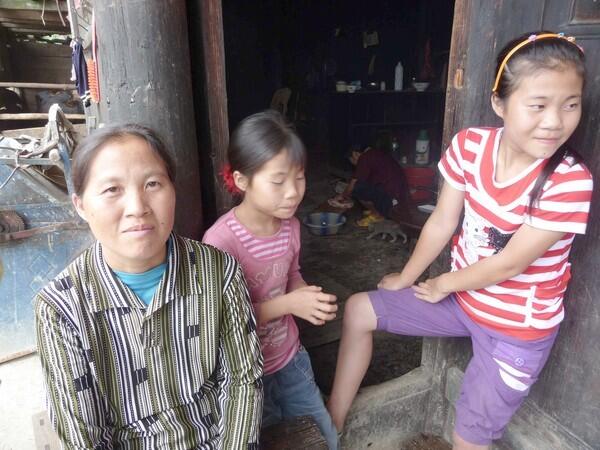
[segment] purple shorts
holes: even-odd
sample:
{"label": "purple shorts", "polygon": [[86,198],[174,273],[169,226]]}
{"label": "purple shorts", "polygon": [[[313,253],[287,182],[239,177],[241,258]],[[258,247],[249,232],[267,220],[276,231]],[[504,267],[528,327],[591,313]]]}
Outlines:
{"label": "purple shorts", "polygon": [[469,443],[486,445],[501,437],[504,429],[529,392],[530,388],[535,382],[547,359],[556,337],[556,331],[547,337],[533,341],[520,340],[479,325],[469,318],[452,295],[434,304],[417,299],[412,288],[395,291],[381,289],[367,293],[377,317],[377,329],[403,335],[439,337],[471,337],[473,348],[473,356],[466,369],[459,398],[456,403],[456,419],[455,432]]}

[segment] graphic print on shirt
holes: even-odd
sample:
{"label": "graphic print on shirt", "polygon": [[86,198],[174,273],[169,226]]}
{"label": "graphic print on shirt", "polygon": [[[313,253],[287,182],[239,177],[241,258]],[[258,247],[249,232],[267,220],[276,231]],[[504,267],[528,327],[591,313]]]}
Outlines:
{"label": "graphic print on shirt", "polygon": [[[289,265],[286,261],[285,263],[279,262],[275,262],[272,264],[270,264],[265,267],[264,270],[259,271],[255,274],[253,276],[247,277],[247,283],[250,288],[253,289],[257,288],[268,280],[274,278],[281,279],[285,277],[287,278]],[[270,291],[266,299],[274,298]]]}
{"label": "graphic print on shirt", "polygon": [[473,264],[479,260],[480,251],[478,249],[481,247],[487,247],[488,240],[488,236],[485,229],[485,222],[475,215],[466,208],[463,223],[463,239],[465,243],[465,256],[469,264]]}
{"label": "graphic print on shirt", "polygon": [[[496,254],[505,248],[513,233],[504,233],[495,227],[488,224],[480,217],[467,208],[465,212],[465,217],[463,223],[463,229],[464,231],[463,238],[466,245],[466,251],[465,255],[470,263],[476,262],[480,256],[489,256],[489,254]],[[481,249],[494,250],[491,252],[482,252]]]}
{"label": "graphic print on shirt", "polygon": [[[287,340],[288,332],[288,328],[285,322],[285,316],[283,316],[270,321],[258,328],[258,335],[263,346],[274,347],[278,347]],[[280,295],[284,295],[285,293],[283,288],[278,287],[272,290],[268,293],[268,299],[274,298]]]}
{"label": "graphic print on shirt", "polygon": [[489,231],[489,244],[494,250],[494,254],[496,254],[500,251],[505,248],[509,241],[512,236],[510,233],[506,234],[502,233],[496,227],[491,227]]}

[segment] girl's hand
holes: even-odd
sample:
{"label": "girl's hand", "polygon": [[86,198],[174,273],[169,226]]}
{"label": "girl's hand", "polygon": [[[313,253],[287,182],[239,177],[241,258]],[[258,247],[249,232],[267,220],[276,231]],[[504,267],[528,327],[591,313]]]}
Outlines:
{"label": "girl's hand", "polygon": [[449,293],[442,290],[440,284],[440,276],[435,278],[426,280],[425,282],[421,282],[416,285],[412,287],[415,292],[415,297],[428,302],[432,303],[436,303],[448,296]]}
{"label": "girl's hand", "polygon": [[317,286],[304,286],[293,291],[287,294],[289,301],[289,311],[295,316],[308,321],[314,325],[322,325],[335,318],[338,307],[335,303],[336,299],[335,295],[324,293],[321,287]]}
{"label": "girl's hand", "polygon": [[398,290],[410,287],[411,283],[407,283],[406,281],[401,278],[401,273],[396,272],[385,275],[377,285],[378,288],[390,290]]}

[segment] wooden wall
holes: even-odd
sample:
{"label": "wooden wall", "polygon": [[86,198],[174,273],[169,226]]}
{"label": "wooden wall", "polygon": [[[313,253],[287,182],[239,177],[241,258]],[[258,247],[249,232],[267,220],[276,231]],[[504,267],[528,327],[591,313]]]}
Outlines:
{"label": "wooden wall", "polygon": [[33,42],[18,42],[12,41],[10,44],[9,54],[13,75],[12,81],[27,82],[50,83],[70,83],[71,69],[71,48],[67,45],[45,44]]}
{"label": "wooden wall", "polygon": [[9,81],[12,76],[10,57],[7,44],[8,44],[8,37],[6,31],[0,26],[0,81]]}

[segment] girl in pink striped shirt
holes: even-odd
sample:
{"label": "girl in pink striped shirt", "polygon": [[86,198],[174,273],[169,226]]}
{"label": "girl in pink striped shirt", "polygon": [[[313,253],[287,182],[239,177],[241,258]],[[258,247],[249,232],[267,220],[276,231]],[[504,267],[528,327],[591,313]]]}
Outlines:
{"label": "girl in pink striped shirt", "polygon": [[[459,399],[456,403],[454,449],[487,449],[498,438],[527,395],[546,362],[564,312],[562,301],[570,276],[569,254],[575,234],[585,232],[592,191],[592,177],[579,156],[565,144],[579,123],[585,72],[583,51],[571,38],[543,31],[513,40],[500,53],[491,98],[492,108],[504,123],[504,128],[471,128],[458,132],[438,165],[444,180],[436,207],[423,229],[413,254],[402,271],[384,276],[375,291],[353,295],[347,302],[334,385],[328,406],[338,430],[342,428],[349,408],[370,361],[372,349],[372,332],[377,329],[399,334],[429,336],[469,336],[473,345],[473,356],[466,369]],[[462,229],[452,245],[451,271],[417,284],[417,280],[449,242],[463,214]]]}
{"label": "girl in pink striped shirt", "polygon": [[223,172],[228,189],[242,196],[241,203],[225,214],[205,233],[203,241],[228,252],[238,260],[243,270],[257,318],[259,334],[264,361],[264,398],[263,427],[293,417],[309,415],[314,418],[331,449],[337,449],[338,443],[337,433],[315,382],[308,353],[300,344],[298,328],[293,316],[299,317],[316,325],[321,325],[334,318],[337,308],[335,296],[325,293],[320,286],[308,286],[302,278],[299,265],[300,235],[299,221],[293,216],[305,193],[305,149],[300,139],[279,113],[272,110],[255,114],[243,120],[232,134],[228,151],[229,166]]}

